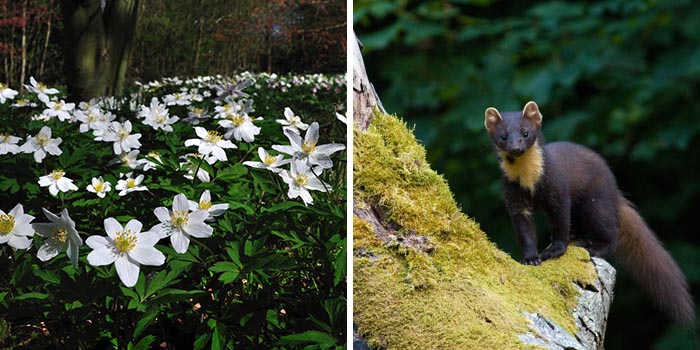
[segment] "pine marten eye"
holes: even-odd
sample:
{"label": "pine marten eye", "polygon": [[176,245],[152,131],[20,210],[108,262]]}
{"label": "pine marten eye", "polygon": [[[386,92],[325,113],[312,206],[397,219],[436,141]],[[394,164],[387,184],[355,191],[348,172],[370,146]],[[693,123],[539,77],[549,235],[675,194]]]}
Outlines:
{"label": "pine marten eye", "polygon": [[527,138],[529,134],[529,132],[527,131],[523,131],[522,134],[523,137]]}
{"label": "pine marten eye", "polygon": [[506,134],[502,134],[500,137],[501,140],[505,141],[507,140],[507,136]]}

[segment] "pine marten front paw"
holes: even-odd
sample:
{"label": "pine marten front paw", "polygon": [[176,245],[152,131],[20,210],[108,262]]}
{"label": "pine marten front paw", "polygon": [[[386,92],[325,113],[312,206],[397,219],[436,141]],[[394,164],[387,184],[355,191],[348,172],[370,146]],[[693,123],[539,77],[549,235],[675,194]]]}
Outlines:
{"label": "pine marten front paw", "polygon": [[540,255],[542,260],[546,260],[560,257],[561,256],[566,252],[566,245],[562,243],[551,243]]}
{"label": "pine marten front paw", "polygon": [[541,261],[540,256],[536,255],[528,257],[525,257],[521,260],[521,264],[525,265],[529,265],[536,266],[540,265],[542,260]]}

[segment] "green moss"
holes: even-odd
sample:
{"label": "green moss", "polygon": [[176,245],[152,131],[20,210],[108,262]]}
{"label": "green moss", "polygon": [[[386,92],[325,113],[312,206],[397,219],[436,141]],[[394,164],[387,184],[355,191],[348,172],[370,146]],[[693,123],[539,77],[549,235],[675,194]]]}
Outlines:
{"label": "green moss", "polygon": [[444,179],[430,168],[425,159],[425,152],[405,124],[394,116],[378,114],[365,132],[356,131],[354,137],[354,159],[355,197],[358,202],[365,201],[380,204],[388,221],[395,222],[405,231],[427,236],[436,249],[429,254],[404,246],[385,244],[373,234],[371,224],[354,217],[354,250],[361,253],[354,260],[354,319],[372,346],[393,349],[522,349],[523,345],[516,335],[528,332],[528,323],[522,312],[540,313],[575,334],[575,322],[568,311],[576,305],[577,292],[572,283],[589,284],[595,279],[587,251],[572,246],[564,256],[536,267],[522,265],[492,244],[476,222],[460,212]]}

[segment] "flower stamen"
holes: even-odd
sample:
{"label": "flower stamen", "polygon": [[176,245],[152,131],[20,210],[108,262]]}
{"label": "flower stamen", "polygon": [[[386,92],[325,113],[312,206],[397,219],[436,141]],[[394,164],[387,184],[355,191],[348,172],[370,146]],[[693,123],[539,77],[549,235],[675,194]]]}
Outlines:
{"label": "flower stamen", "polygon": [[65,172],[61,169],[56,169],[58,170],[53,170],[50,175],[54,180],[58,180],[62,178],[65,174]]}
{"label": "flower stamen", "polygon": [[52,231],[52,235],[51,238],[55,241],[59,243],[64,243],[67,241],[68,237],[67,231],[64,230],[59,228],[57,228]]}
{"label": "flower stamen", "polygon": [[301,148],[303,152],[308,154],[312,153],[315,150],[316,142],[306,141],[302,144]]}
{"label": "flower stamen", "polygon": [[173,215],[171,215],[171,220],[170,218],[171,225],[175,228],[181,228],[186,225],[188,224],[188,215],[187,211],[174,211]]}
{"label": "flower stamen", "polygon": [[132,250],[136,245],[137,238],[135,234],[130,230],[124,231],[117,231],[116,236],[114,239],[116,249],[122,252],[128,252]]}
{"label": "flower stamen", "polygon": [[5,214],[1,214],[0,217],[0,234],[2,235],[6,235],[10,233],[14,227],[15,225],[15,218],[13,215]]}

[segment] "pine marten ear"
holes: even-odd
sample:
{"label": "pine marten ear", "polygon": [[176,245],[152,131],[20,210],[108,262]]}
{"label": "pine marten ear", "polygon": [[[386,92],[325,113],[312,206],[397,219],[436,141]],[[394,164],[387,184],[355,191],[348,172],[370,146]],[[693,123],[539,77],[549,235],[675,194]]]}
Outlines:
{"label": "pine marten ear", "polygon": [[503,120],[498,110],[492,107],[490,107],[486,109],[485,114],[485,128],[489,131],[490,131]]}
{"label": "pine marten ear", "polygon": [[539,110],[538,105],[533,101],[529,101],[525,106],[522,113],[524,118],[528,119],[539,127],[541,126],[542,116]]}

